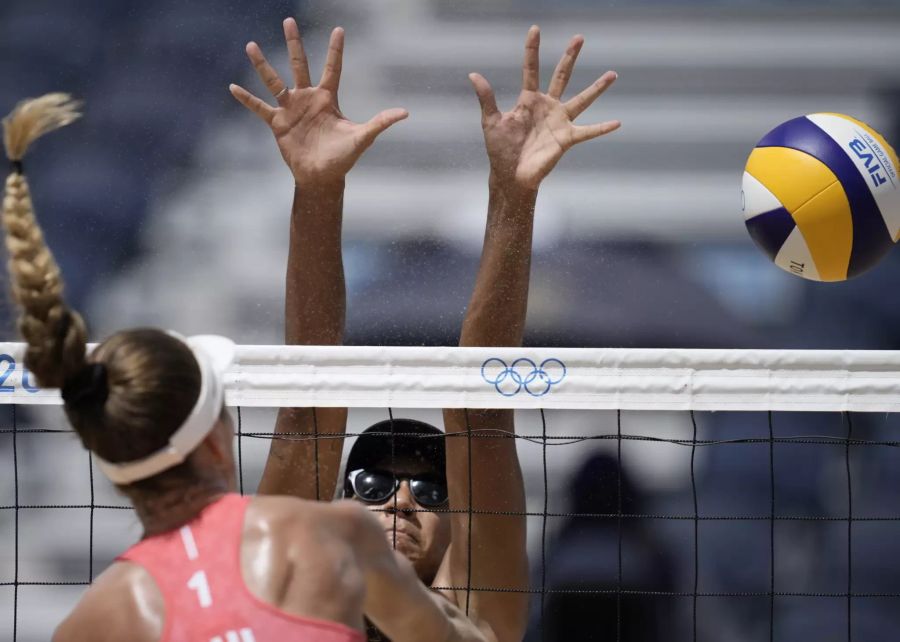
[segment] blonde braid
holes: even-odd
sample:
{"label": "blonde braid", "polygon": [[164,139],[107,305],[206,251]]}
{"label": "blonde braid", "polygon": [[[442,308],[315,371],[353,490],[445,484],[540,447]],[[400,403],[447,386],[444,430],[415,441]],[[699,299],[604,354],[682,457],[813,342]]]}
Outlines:
{"label": "blonde braid", "polygon": [[46,244],[42,231],[35,217],[27,181],[21,169],[21,161],[30,145],[41,136],[70,123],[80,117],[77,103],[67,94],[55,93],[20,102],[2,122],[6,154],[13,163],[13,171],[6,179],[2,215],[9,260],[8,266],[14,299],[22,309],[18,324],[21,333],[27,342],[25,362],[41,385],[47,387],[61,387],[65,380],[85,366],[86,330],[81,316],[66,305],[63,299],[63,283],[60,269]]}

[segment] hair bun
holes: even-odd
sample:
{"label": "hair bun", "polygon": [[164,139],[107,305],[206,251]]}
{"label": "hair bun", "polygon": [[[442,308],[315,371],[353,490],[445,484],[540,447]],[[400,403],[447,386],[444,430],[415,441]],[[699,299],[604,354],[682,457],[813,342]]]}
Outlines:
{"label": "hair bun", "polygon": [[86,365],[79,371],[65,381],[61,389],[62,396],[65,404],[71,408],[90,406],[102,406],[108,398],[109,390],[108,386],[107,369],[103,363],[91,363]]}

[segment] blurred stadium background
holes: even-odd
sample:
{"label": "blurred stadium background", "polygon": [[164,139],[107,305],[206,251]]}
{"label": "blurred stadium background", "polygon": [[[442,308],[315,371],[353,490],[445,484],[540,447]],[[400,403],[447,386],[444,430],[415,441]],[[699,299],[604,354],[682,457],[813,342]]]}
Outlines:
{"label": "blurred stadium background", "polygon": [[[299,18],[314,76],[321,67],[328,32],[339,23],[348,31],[340,105],[349,118],[362,121],[384,107],[405,106],[412,116],[380,138],[349,177],[344,219],[349,344],[435,345],[455,344],[477,266],[488,194],[478,108],[465,74],[477,69],[496,87],[501,108],[511,106],[519,83],[522,43],[528,24],[542,26],[542,73],[546,80],[571,34],[587,37],[569,92],[613,68],[621,78],[583,119],[621,118],[622,131],[571,151],[545,183],[539,198],[527,343],[564,346],[899,349],[900,339],[900,256],[895,252],[871,273],[843,284],[812,284],[776,269],[749,240],[740,213],[740,175],[749,150],[766,131],[790,117],[817,111],[843,111],[868,122],[896,144],[900,139],[900,3],[895,0],[687,0],[669,1],[331,0],[327,2],[162,0],[144,2],[5,0],[0,6],[0,112],[7,113],[19,98],[64,89],[87,101],[85,120],[41,143],[28,164],[38,214],[67,279],[70,300],[84,310],[97,340],[123,326],[150,325],[227,334],[242,343],[281,343],[285,245],[293,183],[266,128],[231,99],[226,85],[234,80],[264,95],[243,53],[244,42],[255,38],[280,70],[287,72],[279,23],[288,14]],[[68,510],[21,514],[20,579],[85,580],[88,520]],[[768,590],[768,524],[704,523],[701,585],[720,591]],[[846,525],[778,523],[779,581],[800,590],[837,590],[846,585]],[[24,435],[19,441],[20,504],[86,503],[89,491],[87,457],[72,440]],[[768,514],[768,450],[720,449],[698,454],[704,511]],[[778,450],[779,509],[800,514],[845,515],[847,496],[831,475],[842,467],[842,449],[785,447]],[[689,449],[627,443],[628,504],[637,512],[690,513]],[[690,590],[692,524],[651,520],[629,530],[626,556],[642,586]],[[559,585],[615,586],[615,527],[553,523],[548,580]],[[604,512],[617,466],[608,449],[583,444],[552,450],[552,505]],[[856,531],[854,579],[860,590],[900,590],[900,531],[892,523]],[[701,639],[768,640],[767,599],[701,601]],[[777,639],[846,639],[846,622],[829,599],[780,601]],[[899,514],[900,458],[870,458],[864,450],[853,454],[860,512]],[[19,592],[19,641],[41,642],[81,591],[80,587],[27,588]],[[631,600],[625,621],[651,621],[623,640],[688,639],[686,614],[663,601]],[[595,602],[549,605],[547,629],[567,620],[568,640],[608,639],[608,628]],[[96,514],[94,573],[139,532],[128,510]],[[854,640],[892,640],[900,629],[896,600],[874,601],[858,607]],[[766,417],[718,412],[700,417],[703,434],[768,436]],[[690,437],[690,419],[683,415],[631,413],[624,416],[624,431]],[[844,435],[840,417],[778,414],[775,432]],[[550,429],[568,434],[615,428],[614,414],[555,414]],[[531,502],[539,502],[540,448],[521,447]],[[872,438],[892,434],[892,418],[858,417],[853,431]],[[267,443],[254,444],[245,451],[247,488],[254,489]],[[12,586],[0,588],[0,638],[12,629]],[[12,467],[0,466],[1,503],[12,504]],[[11,549],[0,548],[0,583],[13,576]],[[12,542],[12,511],[1,511],[0,541]],[[98,479],[96,502],[122,503]],[[576,633],[573,617],[592,608],[592,623]],[[0,458],[11,461],[11,442],[0,434]],[[271,413],[257,413],[260,426],[270,425]],[[6,305],[7,340],[15,335]],[[371,417],[358,412],[351,431]],[[32,422],[63,421],[35,414]]]}

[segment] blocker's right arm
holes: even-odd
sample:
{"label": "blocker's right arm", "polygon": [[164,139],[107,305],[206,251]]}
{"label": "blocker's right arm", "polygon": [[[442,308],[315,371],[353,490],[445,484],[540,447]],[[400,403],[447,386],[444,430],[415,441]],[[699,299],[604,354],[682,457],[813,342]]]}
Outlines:
{"label": "blocker's right arm", "polygon": [[[324,70],[318,86],[311,85],[309,70],[297,23],[292,19],[284,20],[284,32],[293,73],[294,87],[288,89],[254,42],[247,44],[247,53],[259,76],[279,104],[275,108],[235,84],[229,88],[235,98],[270,126],[279,148],[296,181],[290,228],[290,245],[286,278],[285,343],[300,345],[337,345],[343,341],[346,303],[341,248],[341,234],[343,195],[346,174],[379,134],[408,115],[402,108],[383,111],[364,124],[356,124],[345,118],[338,108],[337,95],[341,72],[345,32],[339,27],[332,32]],[[260,485],[259,493],[292,495],[300,498],[331,500],[337,480],[343,440],[294,437],[287,433],[342,435],[345,431],[347,411],[341,408],[282,408],[278,414],[275,436]]]}
{"label": "blocker's right arm", "polygon": [[[286,280],[285,307],[285,343],[289,345],[338,345],[342,344],[346,302],[340,238],[343,185],[306,189],[298,184],[295,189],[290,226],[290,241]],[[340,464],[343,440],[338,438],[314,439],[284,433],[301,433],[323,435],[342,435],[346,428],[347,408],[281,408],[278,413],[275,432],[258,492],[262,494],[289,495],[305,499],[330,501],[333,496]]]}

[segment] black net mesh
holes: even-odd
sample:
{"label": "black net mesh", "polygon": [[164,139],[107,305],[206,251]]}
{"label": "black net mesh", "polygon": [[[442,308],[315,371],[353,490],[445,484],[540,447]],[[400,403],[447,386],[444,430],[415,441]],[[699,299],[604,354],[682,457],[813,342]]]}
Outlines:
{"label": "black net mesh", "polygon": [[[887,640],[900,626],[897,609],[900,592],[900,441],[891,438],[895,426],[892,414],[748,412],[531,411],[517,411],[517,435],[503,435],[493,430],[469,430],[443,439],[465,439],[475,449],[479,439],[515,438],[525,472],[531,572],[530,584],[515,588],[476,585],[469,579],[464,586],[440,587],[464,592],[517,591],[533,596],[527,640],[769,640],[782,639]],[[3,408],[0,448],[6,455],[0,528],[6,543],[0,574],[0,599],[7,617],[0,619],[3,636],[16,642],[48,639],[54,627],[97,573],[141,533],[131,509],[96,472],[59,413],[54,427],[38,426],[47,413],[9,404]],[[273,435],[273,412],[236,409],[236,421],[240,492],[254,492],[271,438],[325,440],[319,432]],[[371,418],[394,418],[394,410],[373,410],[360,422],[351,414],[347,437],[356,437]],[[470,505],[436,510],[472,515],[492,513],[472,509]],[[75,489],[69,481],[77,477],[85,481]]]}

